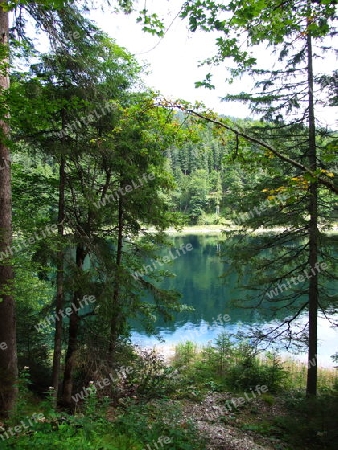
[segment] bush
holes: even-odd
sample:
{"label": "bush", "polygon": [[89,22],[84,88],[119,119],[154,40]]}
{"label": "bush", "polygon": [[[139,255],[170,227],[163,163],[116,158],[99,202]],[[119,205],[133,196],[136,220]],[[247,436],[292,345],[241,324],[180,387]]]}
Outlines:
{"label": "bush", "polygon": [[189,378],[189,382],[197,384],[201,388],[202,386],[211,388],[214,391],[220,391],[226,389],[237,391],[248,391],[258,385],[267,385],[269,393],[276,393],[284,388],[287,380],[287,373],[282,364],[279,357],[273,353],[268,353],[264,360],[258,358],[256,349],[244,340],[236,341],[232,341],[227,333],[222,333],[217,337],[215,345],[206,347],[202,350],[200,354],[197,354],[196,345],[190,342],[177,345],[174,366],[182,369],[185,379]]}
{"label": "bush", "polygon": [[285,401],[289,414],[275,419],[273,424],[283,431],[283,439],[294,445],[298,449],[311,448],[324,450],[334,450],[337,448],[338,430],[337,426],[338,406],[338,394],[333,391],[314,398],[307,398],[303,393],[297,392],[289,392]]}
{"label": "bush", "polygon": [[[106,378],[115,380],[104,388],[98,390],[97,395],[102,399],[108,395],[117,405],[119,400],[126,397],[138,398],[140,400],[145,400],[151,398],[162,398],[172,393],[175,389],[176,385],[173,368],[166,365],[162,356],[158,355],[154,350],[144,349],[140,349],[125,342],[119,346],[120,353],[116,354],[115,363],[113,367],[108,363],[99,365],[100,367],[90,371],[83,368],[78,371],[74,390],[81,391],[83,386],[88,386],[90,381],[97,382]],[[124,352],[120,351],[124,348]]]}
{"label": "bush", "polygon": [[174,363],[174,367],[178,367],[179,368],[183,366],[187,366],[195,360],[197,353],[197,345],[191,341],[187,341],[187,342],[178,344],[175,349]]}
{"label": "bush", "polygon": [[240,391],[248,390],[258,385],[267,385],[269,393],[276,393],[284,388],[284,383],[287,377],[287,374],[278,356],[270,353],[265,361],[259,360],[257,356],[244,353],[242,358],[232,367],[228,371],[226,375],[226,384],[231,388]]}
{"label": "bush", "polygon": [[20,450],[30,450],[33,448],[36,450],[52,450],[56,449],[63,450],[88,450],[96,450],[100,448],[107,450],[140,450],[144,447],[142,441],[137,442],[134,438],[123,434],[114,429],[113,424],[103,418],[94,422],[91,421],[89,417],[75,417],[64,414],[60,414],[52,418],[50,417],[43,422],[35,424],[23,433],[12,438],[7,439],[1,443],[1,450],[15,449]]}
{"label": "bush", "polygon": [[126,392],[133,392],[135,397],[139,399],[152,399],[165,397],[174,392],[176,388],[176,382],[175,371],[173,367],[168,367],[165,363],[163,357],[158,355],[156,351],[144,349],[137,352],[137,355],[131,365],[132,370],[125,380],[125,386]]}
{"label": "bush", "polygon": [[179,407],[167,401],[158,401],[145,404],[135,404],[129,403],[125,409],[120,411],[121,413],[114,424],[119,431],[132,437],[136,440],[142,440],[144,448],[148,444],[152,449],[152,444],[158,440],[161,436],[170,439],[170,445],[162,447],[168,450],[205,450],[205,444],[199,435],[198,431],[194,424],[189,420],[183,419],[181,411]]}

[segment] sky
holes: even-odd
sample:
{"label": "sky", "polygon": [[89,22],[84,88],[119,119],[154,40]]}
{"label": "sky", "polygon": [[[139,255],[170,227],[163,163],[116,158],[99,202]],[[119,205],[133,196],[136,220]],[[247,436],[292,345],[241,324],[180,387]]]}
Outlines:
{"label": "sky", "polygon": [[144,78],[147,85],[158,90],[167,97],[173,99],[181,98],[191,102],[200,101],[204,102],[206,106],[224,114],[239,117],[247,117],[251,114],[245,105],[235,104],[230,105],[220,101],[220,98],[230,92],[235,92],[235,87],[230,86],[225,83],[227,73],[223,68],[217,71],[215,79],[219,87],[216,91],[203,88],[195,89],[194,82],[203,80],[205,74],[211,71],[209,67],[198,67],[199,62],[213,55],[215,49],[214,37],[207,33],[201,32],[190,32],[187,27],[187,23],[176,17],[182,4],[182,0],[172,0],[168,2],[164,0],[153,2],[148,0],[147,6],[150,11],[158,11],[160,17],[164,19],[167,26],[171,25],[163,38],[156,37],[142,31],[141,25],[136,23],[137,14],[126,15],[109,12],[107,8],[104,13],[97,11],[91,13],[90,17],[119,44],[135,55],[138,61],[149,63],[149,75]]}
{"label": "sky", "polygon": [[[156,12],[168,28],[163,39],[142,31],[142,25],[135,22],[138,16],[137,12],[127,15],[121,13],[117,14],[106,6],[104,12],[98,9],[90,12],[89,17],[93,21],[119,44],[133,54],[140,63],[148,64],[148,75],[144,76],[145,84],[159,92],[168,99],[173,100],[181,98],[190,102],[201,101],[209,108],[220,114],[239,118],[254,117],[247,106],[238,102],[222,102],[221,98],[229,94],[244,92],[249,92],[254,82],[247,74],[230,85],[226,80],[229,75],[224,65],[216,67],[205,66],[199,67],[199,63],[216,53],[215,34],[198,31],[193,33],[188,30],[188,22],[177,17],[183,0],[136,0],[135,5],[138,11],[145,6],[150,12]],[[316,107],[316,116],[319,120],[321,125],[337,130],[338,107]],[[326,54],[322,60],[315,60],[314,69],[330,71],[337,69],[337,58]],[[259,65],[268,68],[272,67],[270,52],[260,45],[258,53]],[[195,81],[202,81],[208,72],[213,72],[213,79],[216,89],[195,88]],[[47,40],[40,35],[38,39],[42,45],[42,51],[46,51],[45,47]],[[245,40],[243,36],[243,45]]]}
{"label": "sky", "polygon": [[[137,13],[131,15],[117,14],[105,7],[104,13],[97,10],[91,12],[90,17],[120,45],[136,56],[138,61],[148,63],[149,74],[145,77],[145,81],[148,86],[160,91],[166,97],[172,99],[181,98],[191,102],[201,101],[208,107],[221,114],[240,118],[253,117],[247,106],[238,102],[221,102],[221,98],[230,93],[249,92],[252,86],[252,80],[247,75],[230,85],[226,80],[228,73],[224,66],[214,67],[198,67],[200,61],[215,54],[215,35],[200,31],[192,33],[188,30],[187,21],[183,21],[177,17],[183,0],[145,0],[147,10],[157,12],[168,28],[163,39],[142,31],[141,25],[136,23]],[[317,116],[322,124],[337,129],[338,108],[325,106],[317,109]],[[206,73],[213,71],[216,90],[202,88],[195,89],[195,82],[203,80]],[[326,55],[324,59],[314,63],[314,67],[320,69],[333,70],[337,68],[337,61],[335,57]],[[259,51],[259,62],[270,68],[271,62],[270,52],[260,46]],[[143,5],[140,0],[136,5],[139,10]]]}

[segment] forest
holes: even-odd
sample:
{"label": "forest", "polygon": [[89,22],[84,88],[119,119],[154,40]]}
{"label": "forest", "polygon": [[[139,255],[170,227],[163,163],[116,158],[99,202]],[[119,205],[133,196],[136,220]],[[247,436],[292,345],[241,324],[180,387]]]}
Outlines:
{"label": "forest", "polygon": [[[148,450],[335,449],[337,440],[338,380],[335,368],[325,370],[317,365],[319,316],[326,319],[330,327],[337,329],[338,245],[337,129],[324,124],[318,109],[334,115],[338,104],[338,70],[326,70],[325,59],[336,55],[337,1],[328,0],[252,0],[242,1],[186,0],[175,20],[182,20],[193,34],[197,31],[216,35],[214,52],[203,64],[208,72],[203,80],[191,80],[198,89],[224,89],[213,82],[212,68],[227,63],[228,83],[247,74],[254,80],[254,91],[225,95],[222,101],[247,103],[253,116],[245,119],[217,113],[199,102],[169,99],[144,83],[145,69],[135,56],[89,19],[94,6],[88,1],[41,0],[37,2],[0,0],[0,449],[45,449]],[[222,278],[225,284],[235,277],[241,290],[235,305],[245,309],[274,312],[279,319],[264,329],[256,324],[245,334],[229,335],[224,304],[216,324],[225,328],[215,341],[200,349],[191,339],[176,346],[174,355],[170,360],[153,349],[136,347],[131,338],[135,322],[147,335],[157,335],[157,320],[170,324],[178,314],[193,311],[180,292],[170,287],[170,279],[180,277],[162,265],[164,251],[172,260],[195,251],[190,243],[174,249],[167,230],[193,230],[195,226],[217,226],[222,232],[217,245],[219,258],[227,260]],[[137,11],[137,28],[165,40],[169,25],[155,12],[131,0],[116,0],[99,4],[105,10],[127,15]],[[286,349],[301,348],[307,352],[307,365],[287,364],[271,346],[277,342]],[[271,52],[272,64],[260,66],[259,54],[263,45]],[[296,321],[305,315],[307,321],[299,328]],[[44,46],[36,45],[36,32]]]}

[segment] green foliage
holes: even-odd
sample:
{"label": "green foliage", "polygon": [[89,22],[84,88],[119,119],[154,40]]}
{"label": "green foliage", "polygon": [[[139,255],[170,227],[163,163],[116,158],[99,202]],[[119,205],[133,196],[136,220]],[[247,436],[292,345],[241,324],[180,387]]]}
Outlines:
{"label": "green foliage", "polygon": [[274,364],[271,366],[263,366],[256,358],[244,356],[243,360],[237,363],[237,365],[231,368],[226,376],[226,383],[234,389],[238,391],[245,391],[255,387],[255,386],[260,384],[268,386],[269,392],[276,392],[283,388],[282,382],[285,377],[284,371],[278,364]]}
{"label": "green foliage", "polygon": [[[83,413],[72,416],[64,412],[60,413],[53,410],[51,406],[53,402],[53,394],[50,390],[50,398],[39,404],[39,410],[44,412],[29,424],[27,412],[31,407],[22,395],[22,388],[20,392],[23,407],[0,432],[1,448],[5,450],[10,449],[28,449],[33,447],[39,450],[58,448],[64,450],[71,448],[78,450],[83,449],[96,450],[100,448],[110,450],[140,450],[148,445],[152,447],[161,437],[170,440],[170,449],[177,450],[189,450],[193,447],[198,450],[204,450],[204,441],[191,421],[182,419],[180,408],[168,402],[154,402],[146,404],[136,404],[130,399],[114,411],[115,419],[111,421],[107,420],[107,404],[102,406],[98,399],[94,388],[85,401]],[[26,427],[12,437],[8,425],[14,425],[25,423]],[[23,375],[23,381],[27,381],[26,371]]]}
{"label": "green foliage", "polygon": [[212,389],[212,375],[207,377],[200,366],[200,360],[199,353],[197,350],[197,345],[192,342],[188,341],[177,345],[175,349],[175,354],[172,365],[175,370],[174,374],[175,374],[174,380],[176,385],[173,394],[174,398],[179,399],[188,399],[195,400],[202,399],[203,393],[207,390]]}
{"label": "green foliage", "polygon": [[[58,204],[58,170],[61,159],[66,160],[65,216],[63,225],[67,234],[62,243],[54,236],[34,244],[16,259],[18,310],[20,316],[18,350],[20,365],[35,363],[35,383],[47,378],[52,336],[50,328],[36,334],[33,328],[39,309],[43,316],[52,305],[55,255],[61,249],[67,248],[64,286],[67,306],[74,293],[84,290],[96,295],[96,306],[80,316],[79,350],[84,366],[90,361],[91,368],[106,360],[109,334],[115,326],[116,341],[129,333],[128,318],[141,319],[147,331],[153,331],[156,314],[168,322],[174,312],[183,310],[176,292],[158,289],[157,282],[169,276],[166,271],[142,272],[142,264],[156,255],[159,249],[167,248],[163,232],[168,226],[180,224],[182,213],[192,223],[221,223],[221,216],[230,215],[234,218],[243,209],[249,211],[260,203],[268,204],[267,212],[250,217],[247,225],[293,225],[297,230],[291,238],[302,236],[307,226],[306,210],[300,207],[310,199],[308,190],[319,175],[331,179],[335,152],[334,142],[325,130],[318,132],[319,160],[323,167],[306,174],[274,159],[274,154],[220,130],[204,127],[197,121],[178,120],[173,113],[155,107],[156,95],[151,92],[136,92],[140,67],[133,57],[73,9],[62,0],[42,2],[21,2],[56,44],[51,54],[42,55],[27,74],[13,72],[8,101],[11,109],[10,122],[15,140],[13,170],[14,228],[17,242],[21,243],[43,225],[56,223]],[[253,111],[263,114],[266,123],[236,122],[258,137],[263,135],[287,155],[301,162],[308,151],[306,126],[284,126],[285,117],[301,108],[304,86],[284,83],[282,88],[275,88],[285,76],[293,78],[295,67],[304,60],[307,37],[321,38],[329,33],[334,10],[330,2],[289,2],[269,6],[265,0],[233,1],[226,5],[209,0],[205,2],[185,1],[181,13],[182,17],[188,16],[191,30],[202,29],[224,33],[217,40],[219,54],[207,63],[233,58],[237,65],[231,74],[238,75],[248,68],[251,75],[263,76],[256,84],[257,93],[228,96],[227,100],[251,101]],[[141,352],[132,362],[133,370],[123,387],[139,401],[154,397],[201,398],[202,392],[229,389],[244,391],[266,383],[270,393],[278,392],[286,385],[286,374],[277,356],[271,354],[263,361],[257,358],[256,349],[244,341],[234,344],[227,335],[221,335],[214,346],[210,346],[197,356],[196,347],[191,341],[177,348],[174,365],[178,375],[152,352]],[[60,416],[51,409],[51,397],[42,404],[48,418],[23,434],[16,449],[33,445],[39,448],[140,448],[168,432],[173,450],[199,448],[193,424],[179,420],[180,411],[168,408],[168,403],[136,405],[126,400],[114,425],[106,420],[97,395],[93,390],[84,402],[84,417]],[[272,45],[283,44],[279,51],[279,61],[286,61],[286,71],[255,70],[256,60],[247,49],[243,49],[237,36],[244,31],[250,46],[266,41]],[[164,26],[157,16],[144,9],[139,18],[147,32],[163,36]],[[299,248],[293,253],[286,249],[275,259],[278,270],[288,274]],[[14,420],[22,414],[29,395],[24,371]],[[86,245],[89,266],[80,271],[74,260],[73,248]],[[313,426],[324,445],[330,444],[332,424],[328,421],[321,428],[315,416]],[[333,199],[321,192],[323,224],[330,219]],[[323,76],[316,81],[335,94],[335,78]],[[153,176],[142,186],[117,195],[117,190],[129,188],[144,175]],[[256,258],[255,274],[268,265],[269,257]],[[117,3],[126,11],[131,11],[131,0],[121,0]],[[290,39],[302,43],[291,56]],[[152,226],[157,230],[139,239],[145,229]],[[99,117],[95,114],[101,105],[110,105]],[[79,367],[77,381],[89,375]],[[66,37],[79,31],[78,42]],[[209,73],[202,84],[212,87]],[[269,394],[262,398],[270,405],[274,400]],[[304,265],[307,259],[302,256],[296,262]],[[3,444],[13,448],[14,438]],[[240,253],[245,258],[251,250],[246,249]],[[12,1],[7,5],[10,9],[19,2]],[[288,258],[281,266],[279,256]],[[144,298],[145,291],[152,297],[150,301]],[[27,301],[27,291],[35,299]],[[268,433],[262,424],[258,431]],[[263,286],[269,284],[264,273]],[[281,201],[277,198],[280,193],[286,196]],[[217,15],[226,12],[224,20]],[[323,405],[317,407],[323,415]],[[333,261],[329,269],[334,273]]]}
{"label": "green foliage", "polygon": [[[239,209],[240,205],[238,199],[243,195],[245,186],[256,176],[242,169],[237,161],[231,160],[231,152],[233,148],[233,140],[228,134],[221,132],[216,128],[212,129],[209,125],[192,120],[185,117],[181,127],[188,127],[191,132],[197,136],[197,140],[184,144],[180,149],[174,146],[167,151],[168,162],[176,183],[175,191],[171,195],[171,203],[173,211],[178,211],[184,214],[191,224],[220,224],[225,217]],[[239,125],[242,121],[236,121]]]}
{"label": "green foliage", "polygon": [[[106,35],[87,22],[78,23],[72,15],[74,29],[81,25],[89,33],[81,34],[76,42],[69,43],[67,49],[58,46],[51,54],[42,55],[39,62],[33,65],[29,74],[14,74],[10,98],[12,113],[11,126],[16,137],[15,152],[14,190],[15,227],[25,239],[32,229],[39,228],[46,223],[55,225],[58,216],[59,170],[61,160],[65,160],[67,180],[63,191],[66,215],[63,225],[67,231],[61,240],[55,235],[30,249],[29,258],[37,262],[38,275],[50,284],[54,283],[56,255],[62,248],[66,255],[64,283],[65,307],[70,304],[75,292],[96,294],[96,311],[86,311],[82,318],[93,315],[85,321],[101,335],[105,347],[98,356],[102,357],[109,346],[107,335],[114,341],[129,334],[127,319],[137,317],[149,332],[154,329],[154,318],[157,313],[169,321],[172,312],[181,309],[178,293],[157,288],[156,282],[168,275],[165,271],[155,271],[146,278],[133,276],[160,246],[165,247],[163,229],[179,223],[177,216],[169,210],[168,196],[174,185],[173,177],[166,169],[164,151],[173,144],[178,146],[187,139],[187,130],[181,130],[173,114],[154,107],[155,96],[151,91],[141,92],[134,90],[141,69],[134,58]],[[85,242],[86,265],[80,270],[75,262],[73,249]],[[80,330],[83,347],[96,346],[84,331],[85,325],[82,319]],[[45,304],[40,304],[42,317],[52,311],[53,291],[49,297],[50,308]],[[153,226],[157,229],[140,241],[143,226]],[[44,334],[50,345],[51,327]],[[150,302],[144,299],[146,291],[151,298]],[[71,20],[66,26],[73,30]],[[33,208],[37,201],[41,208]]]}
{"label": "green foliage", "polygon": [[[45,392],[51,383],[50,350],[52,347],[52,326],[50,325],[40,332],[35,328],[41,319],[42,321],[49,312],[43,309],[50,301],[53,296],[53,289],[49,282],[39,278],[39,274],[43,273],[48,279],[51,270],[47,267],[41,267],[41,265],[31,260],[32,256],[30,248],[15,257],[16,265],[16,280],[15,291],[17,318],[17,344],[18,366],[21,371],[25,366],[29,367],[29,371],[31,379],[31,389],[40,393]],[[46,245],[46,240],[44,240],[44,244],[40,243],[42,245]],[[26,296],[29,290],[29,297]],[[42,308],[42,315],[39,314]]]}
{"label": "green foliage", "polygon": [[332,450],[336,449],[337,439],[337,425],[338,403],[338,397],[336,392],[332,391],[325,394],[321,394],[316,398],[307,398],[302,393],[296,392],[293,393],[289,392],[285,399],[289,414],[278,417],[272,421],[272,425],[278,429],[284,440],[293,445],[295,449],[300,450],[306,448],[318,448]]}
{"label": "green foliage", "polygon": [[[45,7],[50,8],[61,8],[66,4],[65,0],[45,0],[40,3],[43,3]],[[16,7],[20,4],[20,5],[24,5],[27,3],[29,3],[28,0],[19,0],[21,1],[15,0],[9,0],[3,7],[4,11],[9,11]]]}
{"label": "green foliage", "polygon": [[266,355],[266,359],[264,360],[258,358],[255,348],[246,341],[240,341],[238,342],[231,340],[229,336],[224,333],[217,337],[215,348],[210,354],[210,361],[226,386],[230,389],[237,391],[248,391],[258,385],[267,385],[269,393],[274,393],[279,391],[284,388],[287,375],[278,356],[271,353]]}
{"label": "green foliage", "polygon": [[176,379],[174,369],[166,364],[165,365],[164,359],[153,350],[144,349],[136,351],[136,356],[129,366],[131,370],[124,383],[124,390],[127,396],[132,392],[137,399],[147,400],[168,397],[174,393],[178,385],[178,380]]}
{"label": "green foliage", "polygon": [[[244,165],[250,164],[250,171],[264,170],[260,180],[251,180],[247,189],[236,202],[245,207],[247,214],[237,222],[242,228],[239,235],[231,235],[225,253],[235,274],[242,274],[242,267],[250,264],[251,277],[241,277],[241,287],[245,292],[241,304],[254,299],[256,308],[280,311],[284,305],[293,306],[288,319],[263,333],[258,327],[249,336],[257,341],[294,343],[300,345],[308,342],[310,359],[317,353],[317,337],[315,333],[319,306],[325,310],[336,311],[336,306],[322,306],[332,295],[332,289],[322,289],[325,280],[335,278],[337,258],[330,258],[331,267],[310,281],[300,276],[303,281],[276,294],[280,298],[271,300],[271,289],[286,281],[294,274],[302,274],[312,261],[328,260],[328,251],[318,230],[329,226],[329,220],[336,215],[331,196],[319,189],[316,179],[321,175],[334,181],[328,188],[337,194],[336,178],[330,161],[336,137],[326,130],[321,130],[315,107],[320,92],[321,101],[334,105],[334,74],[319,75],[315,70],[326,70],[324,65],[315,66],[315,59],[335,50],[323,42],[337,34],[335,6],[336,2],[303,0],[283,2],[249,1],[234,0],[226,4],[214,1],[199,2],[186,1],[180,15],[188,18],[191,30],[217,31],[217,54],[204,61],[209,65],[230,61],[236,64],[229,74],[234,78],[247,74],[255,80],[251,93],[241,92],[235,95],[227,95],[224,100],[247,102],[253,113],[259,115],[262,124],[245,126],[261,145],[243,145],[236,131],[236,145],[232,155]],[[246,238],[252,229],[277,227],[281,226],[283,231],[251,246]],[[248,359],[235,375],[244,385],[261,372],[254,360]],[[258,68],[260,45],[271,45],[271,56],[277,57]],[[309,310],[309,328],[296,332],[295,319],[305,310]],[[317,366],[308,371],[307,392],[314,394],[317,388]],[[210,74],[207,74],[205,84],[210,86]],[[240,39],[245,34],[246,46]],[[278,148],[279,152],[270,151],[269,148]],[[323,85],[328,89],[324,92],[320,89]],[[304,162],[311,170],[304,168]]]}
{"label": "green foliage", "polygon": [[185,366],[186,366],[193,362],[195,360],[197,353],[197,345],[191,341],[187,341],[187,342],[179,344],[175,347],[174,367],[182,368],[180,367]]}
{"label": "green foliage", "polygon": [[175,359],[173,365],[180,368],[182,375],[186,382],[192,383],[197,389],[217,391],[228,390],[240,392],[249,391],[259,385],[267,385],[269,395],[279,392],[285,388],[287,384],[287,374],[280,359],[276,354],[268,353],[264,359],[258,357],[255,348],[245,341],[237,341],[233,340],[225,333],[221,333],[214,344],[203,348],[200,354],[196,354],[196,350],[192,343],[181,344],[177,349]]}
{"label": "green foliage", "polygon": [[45,421],[36,424],[28,431],[18,437],[8,439],[1,443],[4,450],[11,449],[30,449],[32,448],[49,450],[57,448],[63,450],[67,450],[70,448],[77,450],[89,449],[90,450],[96,450],[99,448],[104,448],[108,450],[125,450],[130,449],[141,450],[143,446],[142,441],[135,441],[135,439],[122,434],[115,430],[112,424],[103,418],[93,423],[89,417],[74,417],[64,414],[57,414],[52,418],[45,418]]}
{"label": "green foliage", "polygon": [[140,15],[137,19],[137,22],[141,22],[143,25],[143,31],[151,33],[152,35],[156,35],[162,37],[164,36],[165,27],[162,21],[155,13],[149,14],[148,10],[146,9],[142,9],[144,10],[140,11]]}
{"label": "green foliage", "polygon": [[115,422],[115,426],[122,432],[142,441],[144,445],[156,442],[159,436],[165,436],[171,439],[170,449],[175,450],[189,450],[192,448],[199,450],[203,450],[205,445],[194,424],[188,419],[182,418],[181,412],[178,406],[165,402],[157,401],[152,403],[137,405],[130,403],[126,410],[122,411]]}
{"label": "green foliage", "polygon": [[31,400],[31,395],[29,387],[32,383],[31,378],[29,371],[29,367],[25,366],[19,373],[17,384],[18,398],[15,405],[15,410],[11,418],[13,420],[18,422],[18,418],[22,416],[26,408],[27,403]]}
{"label": "green foliage", "polygon": [[242,427],[243,430],[250,431],[264,435],[269,436],[274,435],[274,431],[278,429],[272,425],[268,422],[261,422],[263,423],[255,424],[244,424]]}
{"label": "green foliage", "polygon": [[[313,2],[303,1],[292,1],[282,4],[271,2],[253,0],[244,2],[237,0],[225,4],[212,1],[200,2],[190,0],[185,2],[181,12],[181,17],[188,18],[191,32],[199,28],[205,31],[217,31],[219,35],[216,41],[218,48],[218,53],[213,57],[209,58],[206,62],[211,63],[218,63],[230,57],[236,64],[234,71],[237,75],[256,64],[256,59],[251,51],[252,47],[262,42],[277,46],[293,35],[302,38],[309,32],[314,36],[319,38],[328,34],[330,30],[330,25],[335,13],[334,2],[324,1]],[[247,36],[248,47],[243,45],[239,38],[244,31]],[[210,74],[206,78],[206,86],[210,80]]]}

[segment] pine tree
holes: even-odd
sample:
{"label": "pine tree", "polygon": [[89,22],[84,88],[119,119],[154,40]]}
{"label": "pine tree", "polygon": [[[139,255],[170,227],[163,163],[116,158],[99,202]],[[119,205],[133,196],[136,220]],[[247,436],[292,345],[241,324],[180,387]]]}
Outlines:
{"label": "pine tree", "polygon": [[[323,38],[335,33],[333,22],[335,9],[331,2],[314,2],[301,0],[281,3],[277,2],[252,1],[246,2],[235,1],[226,5],[209,2],[203,5],[205,14],[201,15],[194,2],[187,1],[182,16],[188,16],[192,31],[199,27],[207,31],[216,30],[224,34],[217,39],[219,53],[207,62],[220,63],[231,57],[237,66],[231,70],[232,76],[248,73],[257,80],[254,94],[242,93],[236,96],[227,95],[226,100],[248,101],[255,113],[262,115],[263,125],[236,134],[237,138],[236,152],[240,153],[239,136],[247,137],[251,133],[251,142],[256,142],[266,149],[265,158],[281,157],[292,166],[283,164],[284,173],[278,169],[273,171],[274,186],[261,186],[268,194],[268,200],[285,189],[287,198],[277,200],[283,219],[278,219],[289,229],[289,233],[276,236],[270,244],[265,243],[265,248],[269,245],[275,248],[277,243],[282,245],[301,236],[306,239],[306,245],[297,249],[291,260],[289,253],[276,269],[275,281],[280,282],[305,266],[314,270],[320,262],[320,246],[323,239],[319,230],[319,183],[325,183],[333,192],[337,192],[336,185],[328,180],[333,174],[320,168],[331,155],[319,149],[320,134],[329,137],[325,130],[321,133],[317,130],[315,100],[321,100],[316,86],[313,66],[315,50],[314,45],[319,44]],[[294,296],[284,295],[293,306],[302,293],[306,292],[307,301],[298,306],[292,319],[296,318],[304,308],[308,309],[309,320],[308,335],[308,360],[313,361],[317,356],[317,319],[319,304],[323,303],[326,295],[320,296],[321,275],[316,271],[305,283],[305,289],[293,289]],[[253,46],[266,43],[279,55],[275,69],[257,68],[256,59],[252,53]],[[308,365],[307,391],[308,395],[317,395],[317,365]],[[248,218],[251,226],[271,222],[268,215],[259,210]],[[248,47],[242,50],[241,33],[245,33]],[[267,260],[261,258],[260,270],[268,270]],[[307,203],[306,212],[302,213],[300,197]],[[211,79],[209,75],[202,84],[210,87]],[[281,262],[284,250],[279,249],[280,254],[274,256]],[[288,334],[291,321],[286,320],[284,324]],[[300,254],[299,264],[295,267],[295,255]],[[228,18],[220,20],[221,12],[228,14]],[[280,143],[288,135],[288,142]],[[277,145],[282,151],[274,152]],[[291,176],[286,175],[293,166]],[[332,276],[332,272],[326,271],[327,276]],[[272,332],[266,338],[274,336]],[[265,277],[265,285],[269,282]]]}

